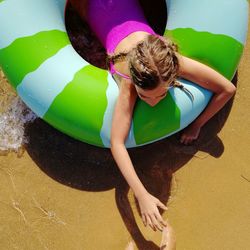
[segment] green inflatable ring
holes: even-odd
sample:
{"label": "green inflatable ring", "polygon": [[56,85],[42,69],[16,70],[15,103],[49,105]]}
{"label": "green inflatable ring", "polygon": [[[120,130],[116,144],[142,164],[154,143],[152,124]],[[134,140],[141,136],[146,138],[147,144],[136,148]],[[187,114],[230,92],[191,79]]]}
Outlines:
{"label": "green inflatable ring", "polygon": [[[110,132],[112,116],[118,92],[117,86],[110,74],[106,70],[100,69],[88,63],[77,54],[70,43],[64,24],[64,11],[66,0],[45,0],[41,1],[27,0],[1,0],[0,5],[0,65],[9,81],[22,99],[36,114],[54,127],[72,137],[87,143],[103,147],[110,147]],[[168,20],[165,35],[170,37],[179,45],[180,53],[204,63],[215,69],[231,80],[240,61],[246,39],[248,18],[248,0],[188,0],[184,2],[180,0],[170,0],[166,1],[168,9]],[[182,129],[192,122],[205,108],[211,97],[212,93],[194,84],[183,79],[179,79],[194,96],[194,101],[182,91],[177,88],[171,90],[167,97],[153,108],[139,100],[136,105],[130,132],[126,142],[126,147],[133,147],[146,144],[166,137]]]}

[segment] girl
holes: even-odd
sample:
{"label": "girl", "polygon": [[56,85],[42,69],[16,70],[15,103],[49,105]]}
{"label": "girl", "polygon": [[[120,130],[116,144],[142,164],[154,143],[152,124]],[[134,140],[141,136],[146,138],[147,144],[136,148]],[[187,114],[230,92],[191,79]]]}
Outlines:
{"label": "girl", "polygon": [[176,47],[169,39],[160,36],[155,33],[148,24],[145,18],[137,0],[128,0],[124,1],[114,0],[92,0],[88,2],[79,0],[71,0],[82,19],[86,20],[106,49],[108,54],[109,69],[119,86],[119,95],[114,111],[111,132],[111,151],[116,162],[119,168],[138,200],[144,225],[148,225],[154,230],[159,229],[161,232],[166,223],[162,218],[158,210],[158,206],[163,209],[167,209],[165,205],[147,191],[139,179],[135,171],[128,153],[124,144],[130,128],[133,111],[137,98],[141,99],[152,107],[158,104],[167,94],[170,87],[183,87],[175,82],[176,77],[180,77],[196,83],[205,88],[211,90],[214,94],[209,104],[199,117],[183,131],[180,141],[186,145],[197,139],[203,125],[215,114],[221,109],[234,94],[236,90],[235,86],[223,76],[209,67],[201,63],[179,54]]}

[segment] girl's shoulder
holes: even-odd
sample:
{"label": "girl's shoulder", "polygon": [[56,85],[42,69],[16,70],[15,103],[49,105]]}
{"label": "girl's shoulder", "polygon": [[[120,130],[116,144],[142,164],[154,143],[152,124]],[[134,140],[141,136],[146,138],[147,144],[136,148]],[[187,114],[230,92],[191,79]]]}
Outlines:
{"label": "girl's shoulder", "polygon": [[126,108],[132,107],[135,105],[137,98],[138,97],[136,89],[133,83],[129,82],[131,81],[127,79],[122,79],[119,84],[120,84],[119,91],[118,101],[121,105],[122,104],[123,109],[128,109]]}
{"label": "girl's shoulder", "polygon": [[120,86],[119,86],[121,94],[133,95],[135,94],[137,95],[136,89],[134,85],[131,81],[130,79],[121,78],[120,82],[119,83]]}

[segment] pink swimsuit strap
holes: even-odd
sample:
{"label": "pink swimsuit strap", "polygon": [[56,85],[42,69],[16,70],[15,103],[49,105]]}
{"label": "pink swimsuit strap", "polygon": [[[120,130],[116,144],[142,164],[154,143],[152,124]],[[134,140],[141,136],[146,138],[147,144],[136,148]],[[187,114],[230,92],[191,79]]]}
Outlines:
{"label": "pink swimsuit strap", "polygon": [[109,70],[112,75],[115,74],[116,74],[126,79],[131,79],[130,76],[124,74],[118,71],[114,68],[114,65],[111,61],[110,63],[110,69]]}

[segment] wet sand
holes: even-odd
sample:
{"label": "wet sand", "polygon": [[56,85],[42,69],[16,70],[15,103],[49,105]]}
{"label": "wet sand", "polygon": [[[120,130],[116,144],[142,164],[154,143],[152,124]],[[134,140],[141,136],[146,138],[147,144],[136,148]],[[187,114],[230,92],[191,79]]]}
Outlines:
{"label": "wet sand", "polygon": [[[132,241],[136,249],[158,249],[161,241],[161,233],[144,227],[139,213],[138,204],[115,164],[108,149],[97,148],[72,139],[51,127],[38,118],[26,127],[25,132],[30,141],[19,154],[13,152],[0,157],[0,249],[56,249],[110,250],[125,249]],[[148,191],[159,198],[170,209],[162,214],[174,228],[177,242],[177,250],[221,250],[250,249],[249,237],[250,229],[250,177],[249,162],[250,120],[249,116],[250,100],[250,35],[239,68],[238,73],[233,82],[238,86],[235,98],[222,109],[202,130],[199,140],[191,146],[181,146],[178,141],[178,134],[151,145],[129,150],[137,172]],[[0,95],[1,111],[7,106],[14,93],[1,75]]]}

